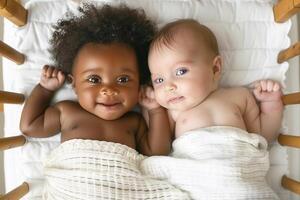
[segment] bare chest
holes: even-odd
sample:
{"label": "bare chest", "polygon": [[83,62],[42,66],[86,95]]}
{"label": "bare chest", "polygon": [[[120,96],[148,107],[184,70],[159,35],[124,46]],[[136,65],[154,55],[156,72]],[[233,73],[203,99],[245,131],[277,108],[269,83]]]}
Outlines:
{"label": "bare chest", "polygon": [[89,114],[83,113],[85,114],[69,116],[62,124],[62,131],[61,138],[62,142],[73,139],[87,139],[105,141],[118,143],[123,144],[135,149],[136,145],[135,140],[136,127],[135,126],[128,117],[122,117],[121,119],[113,120],[105,120],[101,119],[96,116]]}
{"label": "bare chest", "polygon": [[211,100],[213,101],[208,101],[188,111],[178,114],[176,121],[176,138],[188,131],[193,130],[199,128],[213,126],[232,126],[241,128],[245,128],[244,120],[243,119],[243,115],[239,106],[232,101],[228,100],[227,101],[217,100]]}

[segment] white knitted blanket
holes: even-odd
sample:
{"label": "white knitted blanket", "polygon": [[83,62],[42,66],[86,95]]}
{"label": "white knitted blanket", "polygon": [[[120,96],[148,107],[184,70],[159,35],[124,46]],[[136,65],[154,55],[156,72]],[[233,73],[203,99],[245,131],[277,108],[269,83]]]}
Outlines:
{"label": "white knitted blanket", "polygon": [[144,199],[179,199],[177,200],[189,199],[187,194],[181,191],[165,181],[157,180],[143,176],[140,171],[140,163],[145,157],[133,149],[121,144],[103,141],[75,139],[62,143],[59,147],[53,151],[44,163],[44,169],[46,180],[43,195],[43,199],[51,199],[72,200],[83,199],[81,200],[104,199],[106,200],[111,199],[118,200],[123,199],[127,200]]}
{"label": "white knitted blanket", "polygon": [[150,176],[168,181],[179,188],[188,192],[193,199],[218,200],[243,200],[247,199],[252,200],[261,199],[259,200],[279,199],[268,185],[265,180],[266,173],[269,167],[269,157],[267,149],[267,142],[262,136],[255,134],[250,134],[243,130],[237,128],[225,126],[215,126],[191,131],[181,136],[173,142],[173,152],[170,157],[164,156],[156,156],[145,159],[142,163],[142,171]]}

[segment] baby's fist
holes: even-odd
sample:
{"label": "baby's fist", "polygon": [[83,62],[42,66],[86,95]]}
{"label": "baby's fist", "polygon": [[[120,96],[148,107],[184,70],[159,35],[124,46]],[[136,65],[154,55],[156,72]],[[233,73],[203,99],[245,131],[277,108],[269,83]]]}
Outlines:
{"label": "baby's fist", "polygon": [[40,85],[46,89],[51,90],[49,91],[54,91],[58,89],[63,85],[65,80],[65,76],[62,71],[56,68],[51,66],[45,65],[42,70],[42,72],[40,81]]}
{"label": "baby's fist", "polygon": [[261,81],[257,81],[254,85],[254,88],[253,93],[256,99],[261,102],[272,101],[281,101],[282,93],[280,84],[278,82],[271,80],[259,80]]}
{"label": "baby's fist", "polygon": [[153,88],[149,86],[142,86],[141,90],[140,91],[139,100],[139,104],[143,107],[148,110],[151,110],[160,107],[160,106],[157,102],[155,98],[155,96]]}

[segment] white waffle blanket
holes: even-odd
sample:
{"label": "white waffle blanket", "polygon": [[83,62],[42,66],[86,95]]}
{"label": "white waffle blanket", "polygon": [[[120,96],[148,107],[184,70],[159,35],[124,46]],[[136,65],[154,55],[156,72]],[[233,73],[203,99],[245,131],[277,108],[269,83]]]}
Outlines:
{"label": "white waffle blanket", "polygon": [[214,127],[203,128],[188,132],[174,141],[172,157],[162,156],[149,157],[142,162],[142,171],[150,176],[168,181],[179,188],[188,192],[193,199],[218,200],[228,200],[247,199],[258,200],[279,199],[266,183],[265,178],[269,165],[269,157],[267,149],[267,143],[264,138],[256,134],[250,134],[243,130],[237,128],[224,126],[216,126]]}
{"label": "white waffle blanket", "polygon": [[103,141],[74,139],[63,143],[56,149],[52,152],[46,162],[44,163],[46,180],[44,190],[43,199],[60,199],[64,200],[89,199],[115,199],[113,200],[126,199],[130,200],[139,199],[176,199],[180,200],[189,199],[187,194],[177,189],[168,182],[148,178],[142,175],[139,169],[140,163],[145,157],[139,154],[133,149],[121,144]]}

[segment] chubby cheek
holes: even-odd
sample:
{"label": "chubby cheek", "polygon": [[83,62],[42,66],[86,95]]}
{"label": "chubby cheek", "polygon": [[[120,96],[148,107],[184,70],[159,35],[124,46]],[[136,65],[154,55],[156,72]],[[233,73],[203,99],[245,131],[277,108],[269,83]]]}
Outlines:
{"label": "chubby cheek", "polygon": [[88,110],[92,109],[94,105],[95,105],[93,101],[95,98],[94,96],[89,93],[81,93],[77,95],[79,104],[85,109]]}
{"label": "chubby cheek", "polygon": [[131,88],[122,91],[121,93],[122,97],[125,101],[127,106],[129,107],[133,107],[138,103],[139,93],[138,86],[137,88],[133,88],[129,89]]}
{"label": "chubby cheek", "polygon": [[154,90],[155,98],[158,103],[159,104],[164,107],[168,109],[167,100],[165,94],[164,96],[164,92],[163,89],[159,88],[154,88]]}

